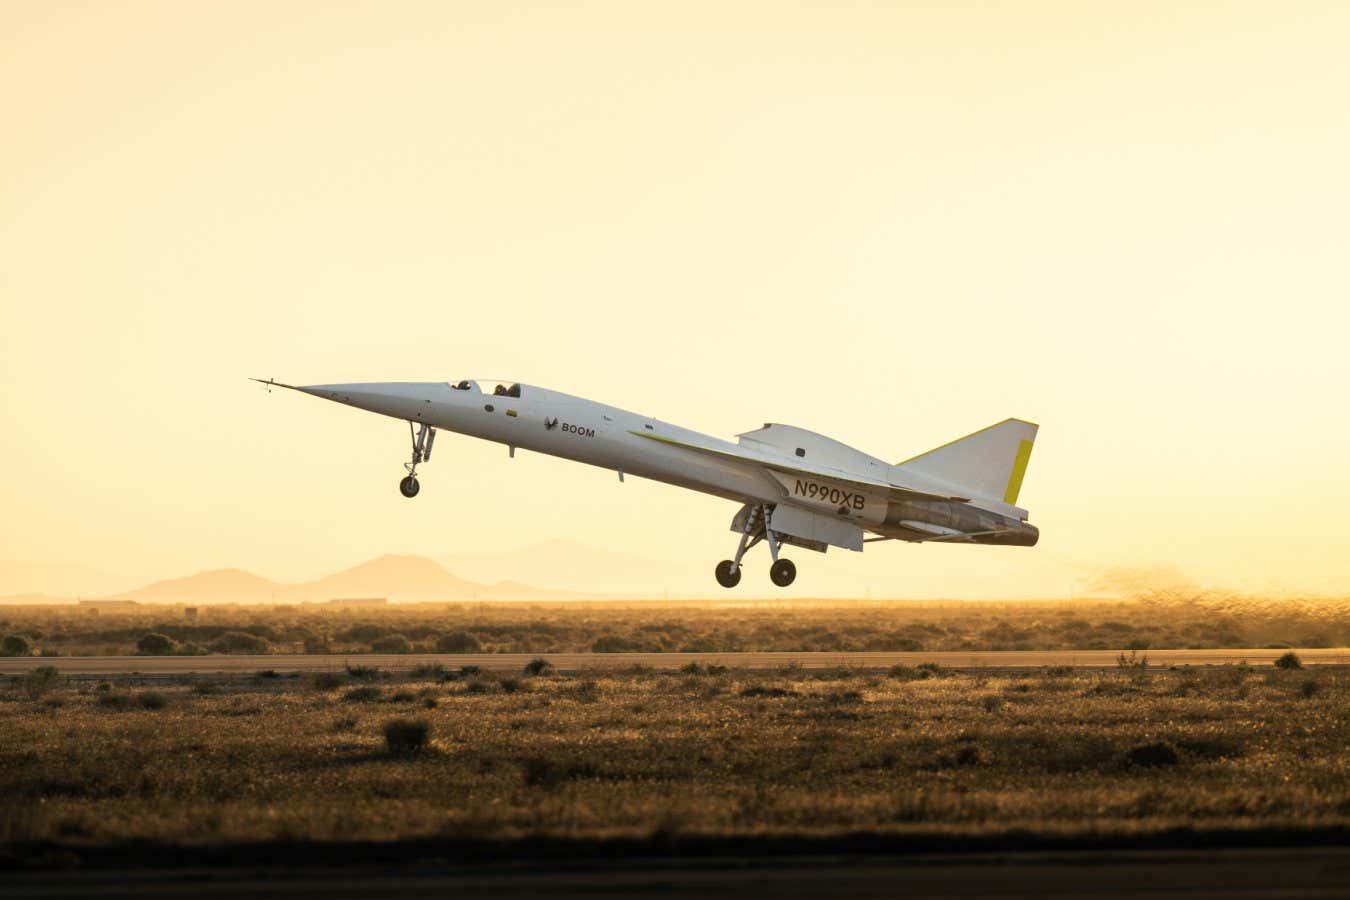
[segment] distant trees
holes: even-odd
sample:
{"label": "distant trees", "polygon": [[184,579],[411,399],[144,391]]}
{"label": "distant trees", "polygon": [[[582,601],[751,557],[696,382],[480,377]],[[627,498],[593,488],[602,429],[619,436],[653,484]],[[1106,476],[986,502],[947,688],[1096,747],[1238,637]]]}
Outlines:
{"label": "distant trees", "polygon": [[154,656],[173,655],[177,650],[177,643],[169,636],[159,633],[147,633],[140,638],[137,643],[137,650],[140,655]]}
{"label": "distant trees", "polygon": [[437,650],[441,652],[481,652],[482,648],[479,640],[472,635],[464,631],[457,631],[440,636],[436,644]]}
{"label": "distant trees", "polygon": [[32,644],[24,635],[12,634],[4,637],[0,642],[0,655],[13,657],[18,656],[28,656],[33,654]]}
{"label": "distant trees", "polygon": [[231,631],[223,634],[209,645],[212,652],[227,654],[261,655],[269,653],[271,648],[268,642],[259,636],[242,631]]}
{"label": "distant trees", "polygon": [[402,634],[391,634],[376,639],[370,642],[372,651],[380,653],[388,653],[403,654],[411,652],[412,646],[408,639]]}
{"label": "distant trees", "polygon": [[1275,660],[1274,664],[1277,668],[1291,670],[1302,669],[1303,665],[1299,656],[1292,650],[1285,653]]}

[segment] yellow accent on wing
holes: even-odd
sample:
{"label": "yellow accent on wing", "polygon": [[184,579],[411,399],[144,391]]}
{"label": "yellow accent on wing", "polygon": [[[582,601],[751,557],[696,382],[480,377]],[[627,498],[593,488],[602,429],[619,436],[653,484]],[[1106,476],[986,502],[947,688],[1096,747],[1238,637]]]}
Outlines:
{"label": "yellow accent on wing", "polygon": [[1018,449],[1003,500],[1009,505],[1016,505],[1033,446],[1033,440],[1022,440]]}
{"label": "yellow accent on wing", "polygon": [[505,414],[510,417],[518,417],[517,411],[513,409],[508,409]]}

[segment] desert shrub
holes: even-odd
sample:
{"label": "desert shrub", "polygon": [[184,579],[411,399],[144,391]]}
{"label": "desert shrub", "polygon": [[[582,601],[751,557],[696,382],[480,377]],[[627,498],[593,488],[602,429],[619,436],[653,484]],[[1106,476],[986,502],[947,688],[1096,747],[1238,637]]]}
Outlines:
{"label": "desert shrub", "polygon": [[1294,651],[1290,650],[1275,660],[1274,664],[1277,668],[1285,670],[1293,670],[1302,669],[1303,665],[1301,659]]}
{"label": "desert shrub", "polygon": [[474,678],[467,682],[464,689],[466,693],[480,694],[487,693],[490,689],[490,684],[482,679]]}
{"label": "desert shrub", "polygon": [[208,646],[212,652],[226,654],[263,655],[270,652],[270,646],[265,639],[245,631],[230,631],[223,634]]}
{"label": "desert shrub", "polygon": [[597,638],[591,645],[591,651],[598,653],[616,653],[641,651],[642,647],[639,643],[617,635],[606,634]]}
{"label": "desert shrub", "polygon": [[9,634],[0,641],[0,656],[18,657],[31,655],[33,650],[31,643],[25,636],[17,634]]}
{"label": "desert shrub", "polygon": [[339,631],[335,635],[340,641],[351,643],[369,643],[389,633],[389,629],[384,626],[368,623],[360,623]]}
{"label": "desert shrub", "polygon": [[833,691],[823,696],[823,700],[828,703],[835,705],[847,705],[859,703],[863,702],[863,694],[857,690],[846,690],[844,691]]}
{"label": "desert shrub", "polygon": [[380,677],[382,673],[377,667],[359,665],[355,666],[347,665],[346,672],[349,678],[359,681],[370,682],[375,680]]}
{"label": "desert shrub", "polygon": [[538,676],[550,673],[553,669],[552,665],[548,660],[541,658],[535,658],[524,667],[525,674],[532,676]]}
{"label": "desert shrub", "polygon": [[96,705],[102,708],[112,710],[120,710],[127,709],[131,704],[131,698],[129,694],[111,692],[101,693],[96,697]]}
{"label": "desert shrub", "polygon": [[402,690],[396,692],[389,697],[389,702],[394,703],[406,703],[413,702],[417,699],[417,695],[411,691],[406,690]]}
{"label": "desert shrub", "polygon": [[919,663],[916,668],[921,671],[929,674],[924,677],[936,676],[942,673],[942,667],[938,662],[927,662]]}
{"label": "desert shrub", "polygon": [[898,664],[891,667],[888,671],[889,677],[904,681],[921,680],[932,677],[933,673],[926,669],[918,669],[901,664]]}
{"label": "desert shrub", "polygon": [[848,680],[858,676],[860,670],[847,666],[834,666],[826,668],[818,669],[811,673],[811,677],[818,681],[831,681]]}
{"label": "desert shrub", "polygon": [[177,645],[175,641],[167,635],[160,633],[146,633],[137,642],[137,652],[141,655],[155,656],[170,655],[176,651]]}
{"label": "desert shrub", "polygon": [[380,653],[403,654],[410,653],[412,649],[411,643],[403,634],[391,634],[373,640],[370,644],[372,650]]}
{"label": "desert shrub", "polygon": [[436,645],[438,652],[481,652],[482,646],[478,639],[465,631],[458,631],[438,637]]}
{"label": "desert shrub", "polygon": [[311,636],[305,638],[303,642],[303,653],[311,655],[324,655],[332,652],[327,639],[319,636]]}
{"label": "desert shrub", "polygon": [[319,691],[331,691],[341,686],[345,683],[345,679],[336,673],[332,672],[317,672],[310,676],[309,683],[312,688]]}
{"label": "desert shrub", "polygon": [[797,691],[779,686],[752,685],[743,688],[739,693],[741,697],[752,698],[780,698],[798,696]]}
{"label": "desert shrub", "polygon": [[369,702],[377,700],[381,697],[382,693],[381,689],[377,687],[367,685],[350,689],[341,696],[343,700],[349,702]]}
{"label": "desert shrub", "polygon": [[136,696],[135,701],[140,708],[150,710],[156,710],[164,708],[167,704],[167,698],[164,694],[154,691],[143,691]]}
{"label": "desert shrub", "polygon": [[977,765],[983,761],[982,755],[978,747],[968,744],[958,748],[953,757],[953,763],[957,766],[966,766]]}
{"label": "desert shrub", "polygon": [[573,686],[568,689],[567,694],[579,701],[588,703],[595,702],[599,699],[599,685],[594,681],[588,679]]}
{"label": "desert shrub", "polygon": [[687,664],[680,669],[681,673],[692,675],[704,675],[715,676],[727,673],[729,670],[728,666],[711,663],[704,665],[695,661]]}
{"label": "desert shrub", "polygon": [[459,675],[462,677],[469,677],[481,674],[482,670],[480,666],[474,665],[467,665],[459,667]]}
{"label": "desert shrub", "polygon": [[1126,753],[1127,760],[1132,766],[1149,767],[1159,767],[1176,765],[1179,760],[1178,752],[1171,744],[1164,742],[1154,742],[1134,747]]}
{"label": "desert shrub", "polygon": [[63,686],[66,680],[55,666],[41,666],[33,669],[20,679],[23,688],[30,698],[36,698],[49,690]]}
{"label": "desert shrub", "polygon": [[419,665],[410,670],[409,674],[412,679],[447,681],[450,675],[443,665],[436,664],[429,665]]}
{"label": "desert shrub", "polygon": [[1142,669],[1148,666],[1148,657],[1146,653],[1141,655],[1135,650],[1131,649],[1128,656],[1122,651],[1118,654],[1116,662],[1117,668],[1128,669]]}
{"label": "desert shrub", "polygon": [[425,720],[394,719],[384,723],[383,732],[387,748],[392,755],[406,757],[417,755],[426,749],[430,733],[430,726]]}
{"label": "desert shrub", "polygon": [[524,689],[525,683],[520,679],[512,677],[499,679],[499,684],[503,691],[507,693],[516,693]]}
{"label": "desert shrub", "polygon": [[219,693],[220,688],[215,682],[205,681],[198,681],[193,684],[191,688],[192,693],[198,695],[213,695]]}
{"label": "desert shrub", "polygon": [[985,711],[991,713],[996,712],[1003,706],[1003,699],[997,695],[990,694],[985,696],[981,700],[981,705]]}
{"label": "desert shrub", "polygon": [[265,669],[256,671],[254,678],[261,680],[281,679],[281,674],[277,671],[273,669]]}
{"label": "desert shrub", "polygon": [[523,781],[529,787],[555,788],[567,781],[596,777],[599,772],[598,767],[593,761],[586,759],[553,759],[538,756],[527,758],[521,761]]}
{"label": "desert shrub", "polygon": [[1299,691],[1301,696],[1305,698],[1310,698],[1316,695],[1320,688],[1319,683],[1312,679],[1306,679],[1300,685]]}
{"label": "desert shrub", "polygon": [[1211,760],[1237,758],[1244,754],[1245,748],[1237,739],[1223,735],[1207,735],[1198,737],[1178,738],[1172,741],[1177,750],[1199,758]]}

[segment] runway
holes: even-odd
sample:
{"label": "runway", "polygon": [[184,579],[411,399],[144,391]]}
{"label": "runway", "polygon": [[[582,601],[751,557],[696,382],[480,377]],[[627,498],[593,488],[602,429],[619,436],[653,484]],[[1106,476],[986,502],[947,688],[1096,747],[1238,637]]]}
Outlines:
{"label": "runway", "polygon": [[[743,669],[770,669],[793,665],[808,669],[843,667],[877,670],[899,665],[913,666],[934,662],[946,669],[1000,671],[1062,666],[1091,669],[1115,668],[1122,650],[1073,650],[1067,651],[827,652],[663,653],[506,653],[298,655],[268,655],[28,657],[0,657],[0,675],[22,674],[39,665],[51,665],[68,675],[134,675],[163,676],[205,674],[244,674],[269,669],[283,674],[341,670],[348,665],[370,666],[392,671],[437,664],[451,670],[476,665],[486,671],[519,671],[534,658],[545,658],[559,671],[630,669],[639,666],[660,670],[676,670],[693,662]],[[1269,666],[1288,650],[1250,648],[1222,650],[1154,650],[1137,653],[1151,667],[1236,665]],[[1350,666],[1350,648],[1295,649],[1304,665]]]}
{"label": "runway", "polygon": [[455,866],[433,858],[408,866],[362,866],[359,857],[349,867],[245,866],[189,869],[142,867],[92,871],[75,866],[49,871],[7,871],[7,895],[15,900],[98,897],[108,900],[179,897],[208,898],[263,896],[301,900],[364,900],[375,895],[406,898],[489,897],[495,900],[534,900],[539,897],[671,898],[696,894],[704,898],[891,898],[899,896],[938,898],[996,897],[1001,898],[1157,898],[1277,900],[1345,897],[1345,875],[1350,856],[1343,847],[1259,848],[1151,851],[881,855],[829,857],[619,860],[615,862],[579,859],[572,863]]}

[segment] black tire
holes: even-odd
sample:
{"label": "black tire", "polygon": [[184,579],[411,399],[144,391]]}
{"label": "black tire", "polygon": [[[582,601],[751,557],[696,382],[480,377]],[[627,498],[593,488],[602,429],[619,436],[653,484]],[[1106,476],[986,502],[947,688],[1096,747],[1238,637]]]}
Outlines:
{"label": "black tire", "polygon": [[785,587],[792,584],[796,576],[796,566],[791,560],[779,558],[771,567],[770,574],[772,582],[779,587]]}
{"label": "black tire", "polygon": [[741,572],[740,568],[733,569],[733,564],[731,560],[723,560],[717,566],[715,570],[715,576],[719,584],[725,588],[733,588],[741,581]]}
{"label": "black tire", "polygon": [[399,489],[403,496],[407,498],[411,498],[416,497],[420,489],[419,481],[413,476],[407,476],[400,482]]}

